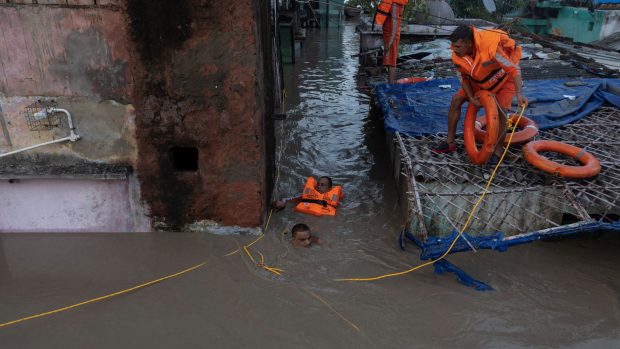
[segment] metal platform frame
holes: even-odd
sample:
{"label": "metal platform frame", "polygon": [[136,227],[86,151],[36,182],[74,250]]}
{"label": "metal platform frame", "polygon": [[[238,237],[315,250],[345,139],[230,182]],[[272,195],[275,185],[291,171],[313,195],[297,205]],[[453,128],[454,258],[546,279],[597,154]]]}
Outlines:
{"label": "metal platform frame", "polygon": [[[597,177],[585,180],[571,180],[551,175],[538,170],[526,162],[521,156],[521,146],[511,146],[508,153],[510,158],[501,165],[483,203],[479,206],[467,231],[471,235],[484,235],[502,231],[509,237],[578,222],[605,222],[618,221],[620,214],[620,135],[616,130],[620,122],[620,110],[612,107],[602,107],[587,117],[574,123],[540,132],[536,139],[557,140],[583,148],[598,158],[603,169]],[[461,139],[457,138],[459,151],[451,154],[433,154],[430,148],[445,137],[437,135],[416,137],[395,133],[392,138],[391,156],[395,169],[394,173],[410,230],[423,241],[428,236],[447,236],[454,230],[460,230],[465,220],[493,170],[492,166],[480,166],[472,164],[467,158]],[[543,154],[559,162],[574,164],[572,160],[552,154]]]}

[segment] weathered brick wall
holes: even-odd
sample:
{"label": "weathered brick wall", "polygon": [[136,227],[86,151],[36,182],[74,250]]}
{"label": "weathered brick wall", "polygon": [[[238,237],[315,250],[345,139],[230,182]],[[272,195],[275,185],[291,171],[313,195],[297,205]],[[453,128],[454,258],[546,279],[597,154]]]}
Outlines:
{"label": "weathered brick wall", "polygon": [[[82,114],[76,116],[78,130],[83,136],[82,141],[61,147],[64,156],[101,162],[126,163],[133,167],[140,183],[142,197],[154,220],[166,229],[182,229],[186,224],[209,219],[228,225],[257,226],[261,223],[266,203],[265,131],[270,128],[264,121],[271,100],[262,80],[266,59],[259,46],[260,35],[268,35],[268,28],[257,24],[258,13],[265,10],[258,0],[243,0],[223,7],[220,2],[201,0],[70,0],[0,1],[0,29],[9,40],[0,42],[0,56],[4,69],[0,79],[0,102],[16,142],[32,143],[49,135],[27,133],[20,122],[19,111],[27,100],[44,96],[56,97]],[[195,148],[198,155],[196,170],[183,171],[176,167],[171,152],[174,147]]]}
{"label": "weathered brick wall", "polygon": [[[265,111],[257,87],[257,71],[263,62],[259,59],[255,3],[251,0],[241,0],[230,6],[211,1],[188,0],[171,3],[164,1],[129,1],[128,13],[132,22],[132,34],[141,53],[141,75],[137,75],[134,95],[138,98],[138,142],[140,149],[138,169],[143,186],[143,192],[150,204],[154,215],[165,218],[167,224],[173,227],[195,220],[212,219],[223,223],[244,226],[256,226],[260,224],[265,202],[265,172],[263,123]],[[178,172],[170,161],[170,147],[195,147],[198,152],[198,170],[194,172]]]}
{"label": "weathered brick wall", "polygon": [[131,103],[133,87],[132,69],[134,56],[132,44],[127,35],[127,21],[124,12],[110,7],[76,7],[29,4],[19,4],[12,2],[0,5],[0,31],[4,34],[0,44],[0,65],[2,69],[0,76],[0,107],[5,124],[0,139],[0,152],[13,150],[66,136],[68,132],[65,120],[64,126],[48,131],[30,132],[24,114],[25,107],[39,99],[55,99],[61,107],[70,111],[82,140],[75,143],[65,143],[36,149],[19,155],[28,158],[37,154],[42,157],[52,157],[60,155],[73,158],[77,162],[104,162],[135,166],[137,147],[135,140],[135,112]]}

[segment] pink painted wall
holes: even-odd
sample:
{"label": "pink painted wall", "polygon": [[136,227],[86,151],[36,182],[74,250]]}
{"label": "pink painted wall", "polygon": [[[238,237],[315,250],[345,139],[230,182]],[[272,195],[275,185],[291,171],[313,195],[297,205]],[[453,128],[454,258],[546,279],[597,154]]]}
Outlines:
{"label": "pink painted wall", "polygon": [[[60,168],[49,176],[57,178],[71,177],[66,169],[90,166],[99,172],[99,164],[131,167],[130,175],[129,198],[131,205],[142,205],[142,220],[151,218],[156,229],[181,230],[190,224],[210,219],[227,226],[258,227],[265,218],[269,190],[267,148],[273,149],[273,140],[266,137],[272,130],[273,92],[265,84],[271,65],[271,31],[269,6],[262,0],[240,0],[226,7],[215,1],[193,0],[154,0],[144,1],[110,0],[0,0],[0,107],[7,125],[6,137],[0,131],[0,152],[10,151],[22,146],[34,144],[66,134],[67,128],[32,132],[27,129],[23,112],[25,106],[38,99],[53,99],[72,113],[81,141],[33,149],[18,160],[20,165],[31,163],[35,157]],[[36,201],[48,191],[41,182],[16,186],[25,192],[11,192],[9,199],[0,199],[0,209],[23,215],[23,209],[37,207],[22,218],[0,213],[0,229],[40,230],[75,229],[61,226],[63,214],[83,230],[138,230],[128,222],[92,214],[80,208],[96,205],[78,190],[89,188],[94,199],[117,193],[117,189],[97,189],[103,184],[72,182],[57,195],[71,195],[83,205],[73,206],[73,200],[58,201],[54,194],[29,207],[26,197]],[[198,154],[196,171],[177,171],[170,148],[195,148]],[[0,178],[18,178],[11,168],[3,168],[0,160]],[[37,210],[45,213],[52,226],[38,221]],[[114,216],[113,206],[105,206],[104,212]],[[34,170],[21,178],[37,177],[36,166]],[[7,187],[4,182],[0,187],[0,198]],[[11,207],[12,202],[20,202],[19,210]],[[63,209],[48,210],[52,205]]]}
{"label": "pink painted wall", "polygon": [[10,183],[6,180],[0,181],[0,232],[113,232],[146,231],[148,227],[135,226],[129,196],[129,182],[125,180],[83,180],[43,179],[24,179]]}
{"label": "pink painted wall", "polygon": [[132,49],[126,33],[126,19],[123,12],[97,8],[67,8],[44,6],[9,6],[0,8],[0,29],[3,34],[0,38],[0,62],[2,69],[0,76],[0,90],[7,96],[86,96],[105,99],[127,100],[131,93],[133,81],[129,67]]}

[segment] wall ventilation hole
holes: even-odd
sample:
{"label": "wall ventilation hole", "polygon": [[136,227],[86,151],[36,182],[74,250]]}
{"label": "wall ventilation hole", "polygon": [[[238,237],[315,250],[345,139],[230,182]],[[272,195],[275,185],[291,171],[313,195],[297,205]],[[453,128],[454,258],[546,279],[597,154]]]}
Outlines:
{"label": "wall ventilation hole", "polygon": [[198,171],[198,149],[194,147],[170,147],[170,153],[174,170],[179,171]]}

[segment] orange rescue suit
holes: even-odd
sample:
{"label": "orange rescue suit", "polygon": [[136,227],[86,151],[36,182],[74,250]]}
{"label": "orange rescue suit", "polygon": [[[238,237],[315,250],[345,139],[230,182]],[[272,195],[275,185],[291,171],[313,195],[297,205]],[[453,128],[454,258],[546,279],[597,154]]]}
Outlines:
{"label": "orange rescue suit", "polygon": [[520,74],[519,62],[522,54],[521,47],[515,45],[515,41],[508,36],[505,32],[496,29],[486,30],[472,27],[474,42],[474,58],[467,56],[459,57],[453,51],[452,58],[453,62],[461,74],[463,79],[468,79],[475,84],[481,89],[494,93],[500,90],[503,85],[513,77]]}
{"label": "orange rescue suit", "polygon": [[336,213],[336,208],[342,197],[342,190],[341,186],[334,186],[327,192],[323,194],[320,193],[315,189],[316,185],[316,181],[313,177],[309,177],[304,187],[301,199],[302,201],[295,207],[295,211],[317,216],[325,216],[323,215],[334,216]]}
{"label": "orange rescue suit", "polygon": [[379,25],[383,25],[386,19],[391,16],[392,10],[392,4],[398,5],[403,7],[407,4],[408,0],[381,0],[377,7],[377,11],[375,17],[375,23]]}

